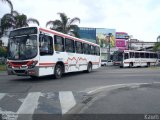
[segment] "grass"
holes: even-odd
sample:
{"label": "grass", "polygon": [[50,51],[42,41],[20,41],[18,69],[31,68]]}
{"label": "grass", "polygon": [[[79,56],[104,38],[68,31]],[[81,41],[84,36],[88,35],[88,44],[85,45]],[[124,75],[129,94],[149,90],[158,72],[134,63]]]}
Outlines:
{"label": "grass", "polygon": [[5,71],[6,69],[6,68],[5,64],[0,64],[0,71]]}

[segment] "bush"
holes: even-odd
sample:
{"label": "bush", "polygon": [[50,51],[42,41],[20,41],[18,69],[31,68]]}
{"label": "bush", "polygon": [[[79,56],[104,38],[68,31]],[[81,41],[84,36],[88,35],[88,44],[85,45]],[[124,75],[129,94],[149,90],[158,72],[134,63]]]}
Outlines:
{"label": "bush", "polygon": [[5,47],[0,46],[0,57],[7,57],[7,48]]}

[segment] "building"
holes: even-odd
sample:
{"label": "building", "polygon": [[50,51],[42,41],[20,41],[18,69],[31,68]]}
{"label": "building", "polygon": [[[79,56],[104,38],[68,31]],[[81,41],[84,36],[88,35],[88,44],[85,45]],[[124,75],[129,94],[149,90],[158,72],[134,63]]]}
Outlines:
{"label": "building", "polygon": [[151,42],[137,41],[139,40],[136,41],[131,39],[129,43],[129,49],[134,50],[141,50],[152,51],[154,46],[156,42]]}
{"label": "building", "polygon": [[83,39],[91,42],[96,43],[96,28],[90,28],[84,27],[80,27],[79,31],[78,31],[81,39]]}
{"label": "building", "polygon": [[[79,32],[80,38],[91,42],[99,44],[101,48],[101,58],[104,59],[109,59],[108,57],[108,53],[110,53],[113,49],[114,47],[115,49],[115,35],[116,31],[115,33],[116,30],[115,29],[101,28],[94,28],[80,27]],[[111,36],[108,35],[110,34]]]}

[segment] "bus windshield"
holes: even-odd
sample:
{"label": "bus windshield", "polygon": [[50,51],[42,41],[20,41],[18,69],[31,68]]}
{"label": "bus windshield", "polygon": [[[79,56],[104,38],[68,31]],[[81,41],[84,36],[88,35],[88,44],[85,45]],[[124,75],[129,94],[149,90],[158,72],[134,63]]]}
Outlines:
{"label": "bus windshield", "polygon": [[25,60],[34,58],[37,54],[38,49],[37,46],[37,36],[35,35],[26,35],[28,36],[14,37],[9,39],[9,44],[8,49],[9,47],[8,54],[8,59],[13,60]]}
{"label": "bus windshield", "polygon": [[114,54],[113,57],[113,61],[118,62],[118,61],[122,61],[123,59],[123,52],[118,52]]}
{"label": "bus windshield", "polygon": [[123,59],[123,53],[121,52],[119,53],[118,54],[118,61],[122,61]]}

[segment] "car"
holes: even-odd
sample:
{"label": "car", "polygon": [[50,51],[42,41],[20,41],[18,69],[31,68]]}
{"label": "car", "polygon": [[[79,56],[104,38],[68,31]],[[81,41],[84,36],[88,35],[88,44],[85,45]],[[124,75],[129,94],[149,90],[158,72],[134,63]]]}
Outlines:
{"label": "car", "polygon": [[108,66],[113,65],[113,61],[112,60],[108,60],[107,63]]}
{"label": "car", "polygon": [[101,66],[106,66],[107,64],[107,60],[101,60]]}
{"label": "car", "polygon": [[101,60],[101,66],[108,66],[113,65],[113,61],[111,60]]}

